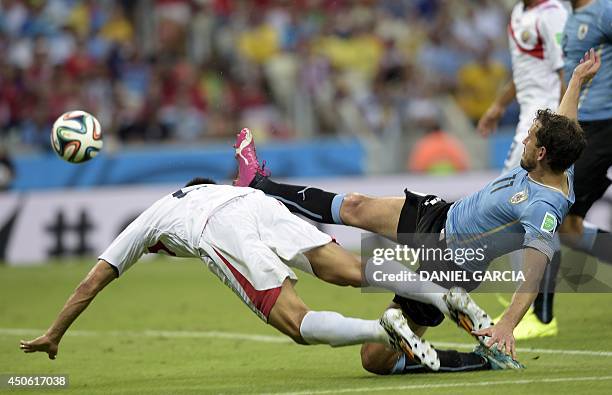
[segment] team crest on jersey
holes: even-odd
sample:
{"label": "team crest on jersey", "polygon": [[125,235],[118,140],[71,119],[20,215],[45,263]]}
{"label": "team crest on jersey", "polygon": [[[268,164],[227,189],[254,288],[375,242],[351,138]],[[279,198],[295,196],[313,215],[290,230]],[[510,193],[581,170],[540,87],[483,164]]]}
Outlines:
{"label": "team crest on jersey", "polygon": [[526,190],[523,191],[517,192],[517,193],[513,195],[510,199],[510,203],[514,204],[518,204],[528,199],[528,194]]}
{"label": "team crest on jersey", "polygon": [[557,220],[555,216],[551,213],[550,212],[546,212],[540,228],[541,230],[550,234],[553,234],[556,228],[557,224]]}
{"label": "team crest on jersey", "polygon": [[577,36],[579,40],[583,40],[586,36],[588,32],[588,24],[580,24],[580,25],[577,32]]}
{"label": "team crest on jersey", "polygon": [[526,30],[524,30],[521,34],[521,36],[520,37],[523,43],[528,44],[531,36],[530,32]]}

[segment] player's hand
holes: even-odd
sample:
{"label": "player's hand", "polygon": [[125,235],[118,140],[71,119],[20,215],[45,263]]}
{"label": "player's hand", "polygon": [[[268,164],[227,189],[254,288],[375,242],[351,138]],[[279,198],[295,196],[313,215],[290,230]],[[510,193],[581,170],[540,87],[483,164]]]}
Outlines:
{"label": "player's hand", "polygon": [[20,340],[20,349],[26,353],[41,352],[47,352],[49,359],[55,359],[58,351],[58,343],[54,341],[47,335],[44,335],[30,341]]}
{"label": "player's hand", "polygon": [[481,118],[478,123],[477,127],[477,131],[484,137],[489,136],[497,127],[499,121],[503,115],[504,111],[505,110],[498,105],[494,104],[493,103]]}
{"label": "player's hand", "polygon": [[592,47],[590,50],[586,52],[582,59],[580,60],[580,64],[574,69],[573,74],[573,78],[578,78],[581,82],[585,82],[593,78],[599,69],[601,65],[601,58]]}
{"label": "player's hand", "polygon": [[503,351],[507,354],[512,356],[513,359],[516,359],[515,339],[513,335],[513,327],[501,321],[496,324],[496,325],[476,331],[472,331],[473,334],[481,336],[486,336],[490,337],[485,345],[490,348],[497,343],[498,350]]}

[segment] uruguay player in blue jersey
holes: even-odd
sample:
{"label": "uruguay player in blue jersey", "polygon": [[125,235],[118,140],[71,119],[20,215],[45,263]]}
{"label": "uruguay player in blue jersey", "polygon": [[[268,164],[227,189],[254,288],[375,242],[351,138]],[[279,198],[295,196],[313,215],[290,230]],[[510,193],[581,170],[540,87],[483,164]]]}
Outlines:
{"label": "uruguay player in blue jersey", "polygon": [[[562,43],[565,61],[565,73],[572,72],[586,51],[593,47],[602,60],[602,68],[593,79],[583,87],[580,93],[578,112],[578,119],[587,139],[587,146],[583,154],[575,164],[575,180],[574,185],[575,201],[558,231],[564,244],[587,253],[605,262],[612,262],[612,250],[609,246],[611,240],[608,232],[597,228],[583,220],[594,202],[601,198],[611,183],[607,176],[608,169],[612,164],[612,0],[571,0],[573,11],[566,23]],[[561,261],[556,260],[547,272],[542,287],[542,291],[535,300],[533,312],[520,325],[519,332],[523,338],[539,337],[553,335],[557,332],[557,324],[553,314],[555,279]]]}
{"label": "uruguay player in blue jersey", "polygon": [[[252,141],[241,141],[235,147],[240,170],[235,185],[258,188],[286,203],[290,210],[318,222],[342,224],[358,227],[406,244],[413,242],[414,234],[436,234],[450,247],[457,243],[471,243],[484,247],[496,235],[494,244],[487,249],[487,259],[478,263],[473,261],[460,266],[451,261],[440,262],[441,266],[450,271],[462,271],[469,277],[474,270],[484,269],[491,260],[510,251],[522,249],[524,253],[524,281],[515,292],[513,299],[500,321],[492,326],[472,333],[489,337],[488,346],[495,345],[515,357],[514,329],[535,299],[544,270],[554,251],[553,237],[574,202],[573,179],[573,165],[584,149],[586,141],[582,130],[576,121],[578,104],[581,90],[596,74],[600,66],[600,59],[594,51],[584,54],[582,63],[574,69],[566,91],[556,114],[545,110],[539,111],[524,141],[524,149],[520,167],[498,177],[481,190],[454,203],[448,203],[436,196],[418,194],[405,190],[405,197],[374,198],[355,193],[337,194],[310,187],[282,184],[272,181],[259,165]],[[362,349],[362,363],[367,370],[381,374],[404,373],[410,370],[408,357],[382,346],[367,344]],[[427,326],[437,326],[444,317],[437,308],[432,305],[395,296],[394,304],[402,309],[415,333],[421,335]],[[465,288],[473,289],[478,285],[476,280],[460,284]],[[519,242],[511,234],[523,236]]]}
{"label": "uruguay player in blue jersey", "polygon": [[569,18],[564,29],[563,46],[566,71],[575,68],[584,52],[593,47],[602,60],[602,66],[597,75],[581,89],[577,118],[586,135],[587,145],[584,153],[575,165],[575,189],[576,201],[560,229],[560,233],[563,241],[608,262],[612,262],[612,250],[605,246],[607,238],[603,237],[597,238],[598,229],[583,222],[586,214],[595,201],[602,197],[611,182],[606,173],[612,164],[612,0],[571,0],[573,11]]}

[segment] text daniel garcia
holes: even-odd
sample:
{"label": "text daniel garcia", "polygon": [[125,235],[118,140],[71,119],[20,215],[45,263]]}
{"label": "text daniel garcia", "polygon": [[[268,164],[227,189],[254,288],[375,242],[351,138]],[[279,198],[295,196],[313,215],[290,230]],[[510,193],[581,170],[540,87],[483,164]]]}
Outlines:
{"label": "text daniel garcia", "polygon": [[510,270],[506,271],[476,271],[472,272],[472,278],[468,278],[466,271],[447,271],[415,272],[408,270],[404,270],[398,273],[389,273],[379,270],[372,273],[373,280],[383,282],[392,281],[390,282],[401,281],[424,281],[447,282],[469,282],[474,280],[480,282],[516,282],[525,280],[523,272]]}

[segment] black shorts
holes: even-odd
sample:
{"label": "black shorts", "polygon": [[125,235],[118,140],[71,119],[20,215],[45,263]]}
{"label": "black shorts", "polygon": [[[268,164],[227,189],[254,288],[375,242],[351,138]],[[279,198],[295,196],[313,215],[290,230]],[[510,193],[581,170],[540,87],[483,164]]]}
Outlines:
{"label": "black shorts", "polygon": [[[452,204],[434,195],[419,195],[405,189],[406,200],[400,215],[397,232],[398,236],[398,242],[416,248],[423,246],[427,247],[446,248],[446,244],[440,234],[444,229],[448,212]],[[444,315],[435,306],[395,295],[393,301],[399,305],[405,315],[417,324],[423,326],[437,326],[443,321]],[[425,271],[429,272],[438,271],[461,271],[465,272],[464,278],[472,278],[472,273],[463,269],[452,261],[444,260],[422,262],[417,272]],[[476,280],[459,284],[449,283],[437,283],[443,287],[448,289],[456,285],[463,287],[468,291],[475,289],[479,284]]]}
{"label": "black shorts", "polygon": [[587,146],[580,157],[575,164],[574,188],[575,198],[575,202],[570,209],[569,213],[584,218],[591,207],[597,200],[601,198],[611,183],[607,176],[608,169],[612,164],[612,119],[607,120],[579,122],[584,131],[587,139]]}
{"label": "black shorts", "polygon": [[417,234],[438,234],[444,229],[448,211],[453,203],[448,203],[442,199],[434,195],[418,195],[405,188],[406,201],[402,208],[397,229],[398,239],[398,243],[416,247],[418,242],[414,236]]}

